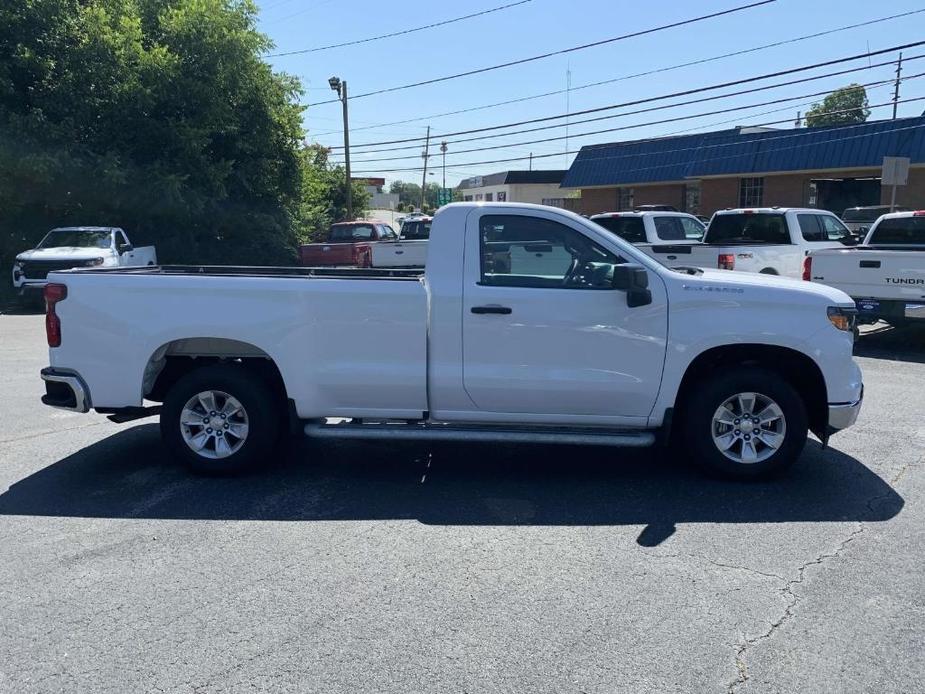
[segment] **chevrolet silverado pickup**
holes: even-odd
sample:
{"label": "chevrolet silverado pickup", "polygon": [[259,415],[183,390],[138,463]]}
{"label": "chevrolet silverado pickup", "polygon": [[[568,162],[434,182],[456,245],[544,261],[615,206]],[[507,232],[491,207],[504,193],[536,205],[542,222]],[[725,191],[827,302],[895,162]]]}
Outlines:
{"label": "chevrolet silverado pickup", "polygon": [[389,225],[376,221],[353,221],[333,224],[328,230],[325,241],[301,245],[299,249],[299,263],[304,266],[312,266],[371,267],[372,246],[379,241],[397,240],[397,235]]}
{"label": "chevrolet silverado pickup", "polygon": [[713,270],[667,268],[588,219],[558,208],[512,203],[454,203],[440,209],[432,222],[427,270],[195,267],[166,266],[131,270],[76,270],[53,273],[45,292],[50,365],[42,371],[45,404],[84,413],[92,408],[122,421],[158,413],[165,446],[196,471],[227,473],[260,462],[288,426],[315,438],[558,443],[643,447],[666,441],[681,441],[682,456],[737,479],[761,477],[781,471],[798,457],[810,429],[822,439],[854,423],[862,402],[862,375],[852,356],[854,303],[840,290],[800,281]]}
{"label": "chevrolet silverado pickup", "polygon": [[735,209],[717,211],[711,219],[701,244],[693,244],[672,249],[675,260],[659,255],[654,257],[670,266],[691,266],[785,276],[797,279],[802,277],[803,259],[811,250],[834,247],[841,248],[856,241],[836,215],[824,209],[773,208]]}
{"label": "chevrolet silverado pickup", "polygon": [[156,265],[155,247],[134,247],[122,229],[109,227],[67,227],[52,229],[34,249],[16,255],[12,271],[13,286],[21,297],[32,293],[41,299],[41,292],[47,281],[47,275],[50,271],[80,267],[123,267]]}
{"label": "chevrolet silverado pickup", "polygon": [[882,320],[894,325],[925,319],[925,210],[892,213],[879,217],[860,245],[852,249],[814,251],[804,261],[804,279],[838,288],[853,298],[857,305],[859,323],[872,323]]}
{"label": "chevrolet silverado pickup", "polygon": [[590,219],[638,248],[647,254],[668,265],[676,264],[679,258],[687,259],[689,250],[680,246],[700,244],[705,232],[705,226],[693,215],[672,211],[651,211],[614,212],[592,215]]}

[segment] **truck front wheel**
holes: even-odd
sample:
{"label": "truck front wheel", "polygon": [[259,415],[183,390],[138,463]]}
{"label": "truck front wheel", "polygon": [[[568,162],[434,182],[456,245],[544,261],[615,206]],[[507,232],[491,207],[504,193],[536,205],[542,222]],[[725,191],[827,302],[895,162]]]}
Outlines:
{"label": "truck front wheel", "polygon": [[280,408],[276,407],[271,390],[259,377],[238,365],[214,365],[198,369],[183,376],[166,394],[160,418],[161,433],[166,446],[195,472],[206,474],[232,474],[254,466],[265,456],[272,453],[281,426],[276,415]]}
{"label": "truck front wheel", "polygon": [[771,477],[784,471],[798,458],[805,444],[808,430],[807,416],[803,401],[792,385],[779,375],[759,367],[739,366],[718,375],[713,374],[693,386],[686,404],[682,433],[688,450],[695,456],[696,462],[710,471],[733,479],[755,479]]}

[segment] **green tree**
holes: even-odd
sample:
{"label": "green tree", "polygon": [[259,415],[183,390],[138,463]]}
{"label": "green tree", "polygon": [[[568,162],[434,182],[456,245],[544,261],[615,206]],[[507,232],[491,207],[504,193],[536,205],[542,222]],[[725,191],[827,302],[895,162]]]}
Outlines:
{"label": "green tree", "polygon": [[[302,168],[302,188],[298,215],[299,237],[304,240],[319,240],[332,222],[346,220],[346,202],[345,169],[329,162],[329,150],[323,146],[315,144],[303,148],[300,153]],[[366,213],[370,197],[361,183],[353,182],[352,199],[355,217],[361,217]]]}
{"label": "green tree", "polygon": [[825,97],[821,103],[814,104],[806,114],[805,118],[807,127],[831,126],[836,125],[848,125],[865,122],[869,116],[868,100],[865,88],[859,84],[854,83],[834,91]]}
{"label": "green tree", "polygon": [[305,164],[299,153],[302,131],[298,81],[274,71],[259,57],[272,46],[268,38],[256,30],[256,7],[252,0],[21,0],[0,4],[0,260],[6,268],[11,254],[31,246],[50,226],[66,224],[110,224],[124,227],[137,242],[154,242],[163,261],[282,263],[294,261]]}

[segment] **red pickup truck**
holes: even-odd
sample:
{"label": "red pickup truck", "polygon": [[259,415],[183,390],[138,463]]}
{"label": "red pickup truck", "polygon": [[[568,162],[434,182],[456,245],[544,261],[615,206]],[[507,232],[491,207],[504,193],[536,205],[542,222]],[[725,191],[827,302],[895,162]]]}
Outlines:
{"label": "red pickup truck", "polygon": [[333,224],[329,229],[325,241],[301,245],[299,249],[300,265],[305,266],[338,266],[371,267],[371,244],[383,240],[397,240],[398,236],[389,225],[378,221],[352,221]]}

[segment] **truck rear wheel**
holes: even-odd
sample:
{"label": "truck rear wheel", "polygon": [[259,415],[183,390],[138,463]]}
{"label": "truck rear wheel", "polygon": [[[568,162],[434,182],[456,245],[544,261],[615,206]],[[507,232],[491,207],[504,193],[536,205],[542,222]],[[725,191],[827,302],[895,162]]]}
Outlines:
{"label": "truck rear wheel", "polygon": [[749,480],[772,477],[789,468],[799,456],[805,444],[808,428],[805,406],[796,389],[779,375],[758,367],[740,366],[719,375],[714,374],[694,385],[685,407],[683,437],[688,450],[694,454],[696,462],[711,472],[728,478]]}
{"label": "truck rear wheel", "polygon": [[280,430],[279,411],[270,388],[257,376],[238,366],[228,365],[214,365],[195,370],[182,377],[166,394],[160,420],[162,438],[171,452],[186,463],[189,468],[198,473],[219,475],[236,473],[254,466],[273,451]]}

